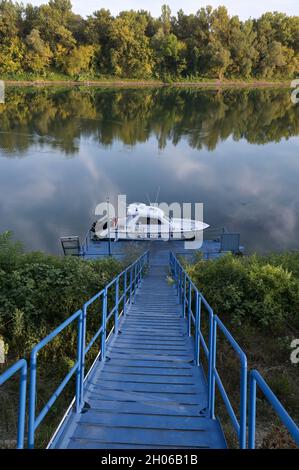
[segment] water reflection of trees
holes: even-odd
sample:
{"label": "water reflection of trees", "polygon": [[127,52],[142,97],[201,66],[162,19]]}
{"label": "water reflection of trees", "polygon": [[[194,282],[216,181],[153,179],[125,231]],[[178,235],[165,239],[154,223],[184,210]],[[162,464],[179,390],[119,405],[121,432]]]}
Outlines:
{"label": "water reflection of trees", "polygon": [[234,140],[245,139],[250,143],[261,144],[280,141],[283,137],[287,138],[299,134],[299,108],[291,103],[289,90],[255,89],[209,91],[187,88],[123,89],[90,89],[84,88],[60,89],[52,88],[32,89],[9,88],[6,93],[6,102],[0,106],[0,145],[7,155],[24,152],[34,144],[38,144],[38,148],[47,147],[58,148],[68,155],[75,154],[78,150],[80,136],[89,137],[107,147],[117,140],[131,146],[146,141],[152,136],[156,137],[158,147],[163,150],[168,140],[177,145],[184,138],[192,148],[214,150],[219,142],[231,136]]}

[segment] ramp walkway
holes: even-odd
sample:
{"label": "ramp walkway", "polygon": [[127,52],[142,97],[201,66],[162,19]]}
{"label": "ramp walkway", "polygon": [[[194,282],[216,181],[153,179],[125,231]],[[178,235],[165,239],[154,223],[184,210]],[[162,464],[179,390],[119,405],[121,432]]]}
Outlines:
{"label": "ramp walkway", "polygon": [[[167,249],[153,249],[151,253],[147,252],[121,273],[76,312],[32,349],[30,358],[29,415],[28,436],[25,430],[27,364],[25,360],[21,360],[0,376],[0,385],[17,372],[21,373],[18,448],[24,447],[25,436],[29,448],[34,448],[36,431],[72,377],[76,378],[75,396],[49,443],[48,449],[105,449],[130,448],[207,449],[226,448],[226,441],[219,421],[215,413],[216,387],[220,393],[237,436],[240,448],[255,447],[255,432],[256,390],[258,386],[298,445],[299,441],[299,429],[257,371],[252,371],[248,376],[246,356],[225,326],[193,283],[175,255]],[[49,400],[38,413],[36,409],[38,352],[73,322],[77,322],[78,330],[77,361]],[[238,410],[234,410],[217,368],[217,337],[221,334],[228,341],[239,360],[240,385]],[[100,302],[101,312],[98,329],[91,339],[86,334],[90,308],[96,302]],[[91,369],[86,373],[86,357],[95,345],[99,349]],[[249,375],[250,395],[248,441],[247,445],[247,381]],[[207,366],[205,373],[202,365],[202,359],[205,355]],[[204,318],[208,328],[203,331],[201,325]]]}

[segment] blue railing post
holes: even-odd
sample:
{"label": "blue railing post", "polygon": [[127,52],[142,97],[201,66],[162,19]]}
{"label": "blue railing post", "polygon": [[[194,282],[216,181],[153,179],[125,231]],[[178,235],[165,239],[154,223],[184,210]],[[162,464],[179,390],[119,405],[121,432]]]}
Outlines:
{"label": "blue railing post", "polygon": [[[78,413],[80,412],[83,399],[82,395],[83,391],[84,369],[84,356],[82,353],[85,346],[83,343],[83,326],[84,308],[78,318],[78,326],[77,349],[77,355],[78,367],[76,377],[76,412]],[[85,316],[86,318],[86,311]]]}
{"label": "blue railing post", "polygon": [[210,417],[215,420],[215,377],[214,373],[216,366],[216,348],[217,328],[217,324],[213,316],[210,311],[210,316],[209,323],[210,325],[209,330],[209,364],[208,369],[209,367],[208,373],[209,395],[209,399],[208,406],[210,413]]}
{"label": "blue railing post", "polygon": [[135,297],[137,286],[137,273],[136,275],[137,269],[137,264],[135,264],[133,270],[134,268],[133,275],[133,302],[134,304]]}
{"label": "blue railing post", "polygon": [[114,330],[116,335],[118,332],[118,328],[119,320],[118,322],[119,310],[119,277],[117,277],[115,289],[115,328]]}
{"label": "blue railing post", "polygon": [[195,335],[195,355],[196,365],[199,366],[200,362],[200,340],[201,320],[201,296],[200,296],[198,291],[196,290],[196,314]]}
{"label": "blue railing post", "polygon": [[179,296],[179,284],[178,269],[178,265],[175,259],[175,266],[174,264],[175,274],[176,290],[177,296]]}
{"label": "blue railing post", "polygon": [[192,293],[192,284],[190,279],[189,278],[189,283],[188,300],[188,336],[191,336],[191,311]]}
{"label": "blue railing post", "polygon": [[139,275],[138,276],[139,280],[138,285],[140,285],[142,278],[142,270],[144,266],[145,263],[144,260],[146,258],[142,257],[139,262],[139,267],[138,271]]}
{"label": "blue railing post", "polygon": [[102,313],[102,328],[101,347],[101,361],[105,361],[106,355],[106,333],[107,313],[107,301],[108,303],[107,296],[107,288],[105,288],[103,294]]}
{"label": "blue railing post", "polygon": [[248,448],[251,449],[255,449],[255,442],[256,420],[256,381],[253,375],[251,374],[250,373],[249,391],[250,389],[249,406],[249,411],[248,432]]}
{"label": "blue railing post", "polygon": [[131,267],[130,270],[130,287],[129,291],[130,299],[130,305],[132,302],[132,278],[133,272],[132,274],[133,267]]}
{"label": "blue railing post", "polygon": [[240,430],[239,441],[241,449],[246,449],[246,429],[247,407],[247,362],[245,359],[245,363],[242,359],[240,385]]}
{"label": "blue railing post", "polygon": [[8,380],[17,372],[20,370],[19,396],[18,416],[17,433],[17,449],[23,449],[24,445],[25,423],[26,401],[27,377],[27,363],[25,359],[21,359],[0,375],[0,386]]}
{"label": "blue railing post", "polygon": [[178,267],[179,284],[179,303],[181,303],[182,293],[182,273],[180,267]]}
{"label": "blue railing post", "polygon": [[141,272],[142,260],[141,258],[138,262],[137,267],[137,287],[139,287],[141,280]]}
{"label": "blue railing post", "polygon": [[80,370],[80,392],[79,407],[77,411],[83,406],[84,385],[85,365],[85,352],[86,334],[87,312],[87,305],[86,303],[83,307],[82,314],[79,316],[82,316],[82,326],[81,337],[80,356],[80,360],[79,364]]}
{"label": "blue railing post", "polygon": [[125,271],[124,274],[123,289],[124,293],[123,306],[123,310],[124,316],[126,315],[127,299],[127,271]]}
{"label": "blue railing post", "polygon": [[28,449],[34,449],[35,433],[35,416],[36,394],[36,379],[37,357],[37,353],[34,347],[31,352],[30,359],[30,373],[29,396],[29,405],[28,428]]}
{"label": "blue railing post", "polygon": [[[213,315],[213,347],[212,351],[213,357],[213,365],[212,369],[213,375],[212,379],[211,408],[212,414],[215,415],[215,380],[223,399],[239,440],[239,446],[242,450],[246,448],[246,429],[247,407],[247,360],[246,356],[225,326],[218,317],[219,316]],[[217,370],[216,365],[216,355],[217,333],[217,326],[218,326],[238,356],[240,361],[240,417],[238,422],[238,420]]]}
{"label": "blue railing post", "polygon": [[182,285],[183,294],[182,299],[182,314],[185,319],[186,315],[186,273],[184,273]]}
{"label": "blue railing post", "polygon": [[17,449],[23,449],[24,445],[25,422],[26,404],[26,400],[27,378],[27,362],[23,359],[19,360],[19,364],[22,364],[21,369],[20,377],[19,394],[19,402],[18,421],[17,444]]}

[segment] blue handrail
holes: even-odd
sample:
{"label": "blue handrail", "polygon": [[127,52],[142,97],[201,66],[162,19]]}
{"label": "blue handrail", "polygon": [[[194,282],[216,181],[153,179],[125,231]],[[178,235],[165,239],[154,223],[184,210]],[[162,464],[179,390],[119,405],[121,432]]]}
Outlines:
{"label": "blue handrail", "polygon": [[[212,383],[212,415],[214,418],[215,406],[215,383],[216,383],[220,392],[235,430],[238,436],[239,446],[242,450],[246,448],[246,427],[247,405],[247,359],[245,354],[218,316],[214,315],[213,320],[213,365],[212,372],[213,376]],[[217,331],[218,326],[238,356],[240,361],[240,417],[239,422],[236,416],[224,386],[217,370],[216,363]]]}
{"label": "blue handrail", "polygon": [[[185,317],[186,306],[188,309],[188,334],[191,335],[191,322],[195,328],[194,334],[195,336],[195,350],[196,364],[200,365],[200,347],[201,345],[208,361],[208,409],[211,418],[212,416],[212,412],[213,390],[212,386],[213,358],[210,352],[213,348],[213,311],[212,309],[204,297],[194,284],[190,277],[184,269],[172,251],[170,253],[170,268],[176,282],[177,290],[177,294],[182,305],[182,312]],[[208,313],[208,320],[209,324],[208,333],[208,346],[201,330],[201,315],[203,310],[203,306]],[[195,299],[195,317],[192,309],[192,293],[194,293]],[[187,296],[187,290],[188,292],[188,299]]]}
{"label": "blue handrail", "polygon": [[25,359],[21,359],[0,375],[0,386],[4,384],[8,380],[17,372],[20,371],[19,401],[18,417],[17,436],[17,449],[23,449],[24,445],[25,418],[26,404],[26,399],[27,377],[27,363]]}
{"label": "blue handrail", "polygon": [[[30,376],[29,399],[28,448],[34,448],[35,434],[36,429],[41,423],[74,374],[76,373],[76,387],[75,406],[76,412],[80,412],[83,405],[85,356],[99,336],[101,335],[101,359],[105,360],[106,342],[106,331],[107,323],[114,313],[117,320],[113,322],[116,334],[118,329],[119,307],[120,303],[123,302],[123,308],[121,313],[125,314],[127,302],[132,302],[137,288],[140,283],[144,268],[148,262],[149,256],[149,252],[147,251],[121,273],[117,276],[92,298],[84,304],[83,308],[77,311],[34,347],[30,356]],[[36,416],[36,399],[37,353],[76,319],[78,322],[77,345],[77,359],[75,363],[37,417]],[[102,308],[102,324],[89,343],[86,348],[86,330],[87,308],[97,299],[103,297]],[[123,295],[119,298],[119,287],[115,289],[116,293],[115,304],[111,311],[107,313],[108,305],[108,290],[115,285],[119,285],[119,280],[124,277],[124,290]],[[127,286],[127,273],[130,273],[130,281],[129,286]],[[127,301],[127,294],[129,290],[129,295]]]}
{"label": "blue handrail", "polygon": [[248,446],[251,449],[255,449],[255,442],[256,420],[256,390],[258,385],[260,389],[280,419],[287,429],[297,445],[299,446],[299,428],[289,415],[281,403],[274,394],[268,385],[256,369],[250,372],[250,377],[249,381],[250,387],[249,412]]}
{"label": "blue handrail", "polygon": [[[247,360],[245,354],[221,321],[213,312],[213,310],[199,290],[198,290],[181,264],[177,259],[173,252],[170,253],[170,265],[172,273],[176,282],[179,299],[182,304],[182,312],[185,317],[187,306],[188,312],[188,332],[190,335],[192,322],[195,326],[195,352],[197,365],[199,365],[199,353],[201,344],[208,361],[208,408],[210,417],[215,420],[215,385],[217,384],[227,410],[239,440],[239,447],[243,449],[246,448],[246,424],[247,402]],[[240,371],[241,375],[240,392],[240,422],[238,421],[230,401],[216,367],[217,325],[225,336],[237,354],[240,360]],[[209,340],[207,345],[201,331],[201,307],[204,306],[208,312],[209,316]],[[191,308],[192,292],[194,292],[196,300],[196,314],[194,315]]]}
{"label": "blue handrail", "polygon": [[[84,371],[85,357],[100,335],[101,335],[101,348],[100,350],[101,360],[104,361],[106,356],[107,324],[110,319],[114,316],[114,323],[113,328],[116,335],[118,332],[119,318],[122,314],[126,315],[126,309],[127,303],[132,303],[136,290],[140,284],[143,270],[149,259],[149,250],[137,259],[134,263],[129,266],[118,275],[103,289],[92,298],[87,301],[83,307],[83,326],[80,351],[80,378],[78,406],[79,410],[83,406],[84,384]],[[88,307],[94,303],[98,299],[102,299],[102,324],[90,341],[87,346],[85,345],[87,316],[88,312]],[[114,307],[108,313],[108,290],[115,287]],[[121,296],[119,295],[121,283],[123,286],[123,291]],[[123,308],[119,311],[121,305]],[[128,273],[129,275],[129,283],[128,280]]]}
{"label": "blue handrail", "polygon": [[[79,310],[66,320],[51,333],[47,336],[32,349],[30,356],[30,374],[29,397],[29,412],[28,435],[28,448],[34,448],[35,431],[57,399],[74,374],[77,373],[76,382],[76,409],[79,409],[79,396],[80,372],[81,374],[80,365],[80,357],[81,355],[80,348],[82,333],[82,326],[83,322],[82,315],[82,310]],[[35,413],[36,403],[36,394],[37,358],[38,352],[44,347],[62,331],[73,322],[77,319],[78,320],[77,349],[77,360],[74,365],[43,408],[37,418]]]}

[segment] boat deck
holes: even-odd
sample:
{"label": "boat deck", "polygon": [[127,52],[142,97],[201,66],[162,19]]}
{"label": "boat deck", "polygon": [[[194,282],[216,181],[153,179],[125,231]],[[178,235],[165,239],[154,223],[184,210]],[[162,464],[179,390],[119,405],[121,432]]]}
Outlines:
{"label": "boat deck", "polygon": [[220,240],[217,239],[213,240],[204,240],[202,247],[199,249],[185,249],[185,242],[180,240],[162,241],[148,241],[144,240],[140,241],[127,240],[111,241],[110,244],[107,240],[99,241],[90,240],[87,245],[82,247],[80,255],[87,259],[92,259],[106,257],[110,254],[121,261],[129,257],[135,258],[137,253],[141,253],[148,249],[152,252],[159,251],[162,257],[164,252],[165,253],[172,251],[177,255],[181,255],[190,260],[194,259],[197,253],[201,252],[204,259],[214,259],[223,256],[224,252],[221,252],[221,245]]}

